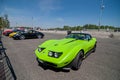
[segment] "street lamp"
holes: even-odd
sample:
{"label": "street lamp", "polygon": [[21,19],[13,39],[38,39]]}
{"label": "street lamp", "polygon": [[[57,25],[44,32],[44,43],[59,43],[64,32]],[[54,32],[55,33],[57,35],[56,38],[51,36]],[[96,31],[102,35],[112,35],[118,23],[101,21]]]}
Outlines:
{"label": "street lamp", "polygon": [[101,0],[100,7],[100,11],[99,22],[98,27],[99,25],[98,30],[99,31],[100,30],[101,22],[103,10],[105,7],[103,3],[103,0]]}

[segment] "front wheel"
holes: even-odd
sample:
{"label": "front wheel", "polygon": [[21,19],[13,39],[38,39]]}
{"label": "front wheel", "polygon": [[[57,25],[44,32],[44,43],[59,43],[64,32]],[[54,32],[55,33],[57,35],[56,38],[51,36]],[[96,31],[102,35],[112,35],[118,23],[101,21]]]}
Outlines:
{"label": "front wheel", "polygon": [[94,53],[96,50],[96,44],[95,44],[92,52]]}
{"label": "front wheel", "polygon": [[23,36],[22,34],[20,37],[20,40],[24,40],[25,38],[24,34]]}
{"label": "front wheel", "polygon": [[40,39],[42,38],[42,35],[37,35],[37,38]]}
{"label": "front wheel", "polygon": [[80,51],[76,57],[73,63],[72,69],[73,67],[74,70],[78,70],[79,69],[81,64],[82,64],[83,55],[83,51]]}

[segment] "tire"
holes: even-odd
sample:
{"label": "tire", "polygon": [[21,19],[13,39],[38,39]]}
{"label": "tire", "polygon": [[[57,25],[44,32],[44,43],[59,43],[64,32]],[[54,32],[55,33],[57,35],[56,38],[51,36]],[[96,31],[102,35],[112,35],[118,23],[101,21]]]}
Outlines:
{"label": "tire", "polygon": [[75,59],[73,63],[72,68],[74,70],[78,70],[80,67],[82,63],[83,57],[83,51],[79,51],[78,54]]}
{"label": "tire", "polygon": [[96,44],[95,44],[92,52],[94,53],[96,50]]}
{"label": "tire", "polygon": [[3,34],[6,36],[7,36],[7,33]]}
{"label": "tire", "polygon": [[20,40],[24,40],[25,38],[24,34],[23,36],[22,34],[20,37]]}
{"label": "tire", "polygon": [[41,64],[38,60],[38,58],[36,58],[36,60],[38,64],[39,67]]}
{"label": "tire", "polygon": [[37,35],[37,38],[40,39],[42,38],[42,35]]}

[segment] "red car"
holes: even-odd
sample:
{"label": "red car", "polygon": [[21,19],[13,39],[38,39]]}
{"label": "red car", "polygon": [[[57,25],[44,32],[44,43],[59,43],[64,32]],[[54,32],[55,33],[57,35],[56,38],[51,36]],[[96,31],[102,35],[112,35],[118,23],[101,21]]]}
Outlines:
{"label": "red car", "polygon": [[3,35],[7,36],[14,30],[10,29],[6,29],[5,31],[4,29]]}

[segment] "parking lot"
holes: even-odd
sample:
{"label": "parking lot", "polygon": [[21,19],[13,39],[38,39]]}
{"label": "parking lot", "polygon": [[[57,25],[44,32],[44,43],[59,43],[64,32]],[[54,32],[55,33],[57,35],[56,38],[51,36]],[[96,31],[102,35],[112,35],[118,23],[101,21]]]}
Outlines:
{"label": "parking lot", "polygon": [[45,33],[45,37],[42,39],[34,39],[18,40],[14,40],[11,38],[5,37],[5,35],[2,39],[5,48],[7,49],[6,52],[9,58],[14,69],[14,71],[17,77],[17,80],[120,80],[120,40],[116,39],[106,38],[97,38],[98,43],[97,44],[97,48],[96,52],[91,54],[84,60],[83,61],[81,66],[79,70],[78,71],[70,70],[69,72],[63,71],[57,71],[53,69],[48,69],[44,70],[42,67],[38,66],[34,52],[34,51],[37,47],[40,44],[46,40],[51,39],[59,39],[64,38],[65,34],[61,34]]}

